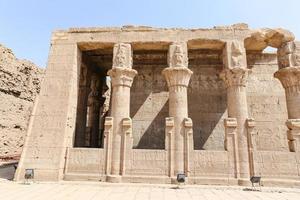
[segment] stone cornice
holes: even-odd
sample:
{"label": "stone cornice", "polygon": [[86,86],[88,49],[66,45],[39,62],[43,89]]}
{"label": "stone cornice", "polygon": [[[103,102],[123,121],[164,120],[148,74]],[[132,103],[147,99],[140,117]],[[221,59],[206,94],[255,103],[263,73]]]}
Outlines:
{"label": "stone cornice", "polygon": [[164,75],[167,82],[169,89],[170,87],[179,86],[188,87],[189,82],[190,78],[193,73],[191,70],[186,67],[168,67],[163,70],[162,73]]}
{"label": "stone cornice", "polygon": [[107,73],[111,78],[112,87],[119,86],[131,87],[133,80],[133,79],[137,73],[137,71],[133,69],[120,67],[116,67],[108,71],[108,73]]}
{"label": "stone cornice", "polygon": [[245,68],[243,68],[237,67],[239,68],[225,69],[223,70],[220,75],[220,78],[225,82],[226,86],[226,87],[239,86],[243,86],[245,87],[247,82],[248,74],[249,69]]}

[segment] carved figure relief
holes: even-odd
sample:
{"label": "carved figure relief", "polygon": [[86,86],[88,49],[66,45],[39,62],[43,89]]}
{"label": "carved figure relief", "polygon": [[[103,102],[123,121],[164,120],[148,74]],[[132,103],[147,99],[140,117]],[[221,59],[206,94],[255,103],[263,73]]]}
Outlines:
{"label": "carved figure relief", "polygon": [[131,48],[130,44],[121,43],[114,45],[114,52],[113,67],[120,67],[127,68],[131,68],[132,64],[132,57]]}
{"label": "carved figure relief", "polygon": [[183,44],[174,44],[176,45],[171,45],[170,47],[169,54],[170,52],[169,63],[170,67],[187,67],[187,54],[183,47]]}
{"label": "carved figure relief", "polygon": [[243,67],[244,63],[243,47],[242,44],[236,41],[233,41],[231,44],[231,64],[232,66],[230,67]]}

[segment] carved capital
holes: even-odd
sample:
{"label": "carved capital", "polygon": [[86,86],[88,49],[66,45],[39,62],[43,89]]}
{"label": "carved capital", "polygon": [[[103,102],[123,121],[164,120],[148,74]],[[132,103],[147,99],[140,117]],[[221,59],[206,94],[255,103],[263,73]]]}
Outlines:
{"label": "carved capital", "polygon": [[283,68],[274,73],[274,77],[279,79],[283,86],[286,90],[287,93],[300,92],[300,67],[286,67],[288,68]]}
{"label": "carved capital", "polygon": [[249,118],[246,120],[246,124],[248,128],[254,128],[255,126],[255,120],[253,118]]}
{"label": "carved capital", "polygon": [[299,130],[300,132],[300,119],[288,119],[286,122],[286,124],[289,130]]}
{"label": "carved capital", "polygon": [[228,118],[224,119],[224,124],[225,128],[236,128],[237,126],[237,119],[235,118]]}
{"label": "carved capital", "polygon": [[165,118],[166,127],[173,127],[174,125],[174,117],[169,117]]}
{"label": "carved capital", "polygon": [[288,119],[286,123],[287,126],[289,130],[287,131],[287,135],[289,142],[288,141],[290,151],[293,152],[299,152],[300,150],[300,119]]}
{"label": "carved capital", "polygon": [[132,132],[132,122],[131,118],[123,118],[122,123],[123,128],[123,132],[126,134],[131,134]]}
{"label": "carved capital", "polygon": [[132,52],[131,45],[126,43],[119,43],[114,45],[113,54],[113,68],[132,68]]}
{"label": "carved capital", "polygon": [[248,76],[248,71],[250,70],[243,68],[233,68],[231,69],[225,69],[221,72],[220,77],[225,83],[226,85],[226,87],[237,86],[243,86],[245,87],[247,82]]}
{"label": "carved capital", "polygon": [[287,42],[282,44],[278,49],[277,53],[278,63],[279,69],[280,69],[288,67],[293,67],[300,66],[300,43],[298,42],[290,41],[292,42]]}
{"label": "carved capital", "polygon": [[111,81],[112,87],[119,86],[131,87],[133,80],[133,79],[137,73],[137,71],[132,69],[127,68],[123,68],[117,67],[108,71],[108,75],[111,77]]}
{"label": "carved capital", "polygon": [[187,46],[186,42],[177,42],[179,43],[174,43],[169,46],[168,61],[169,68],[170,67],[187,67],[188,65],[187,47]]}
{"label": "carved capital", "polygon": [[192,128],[193,127],[193,123],[191,118],[185,118],[184,121],[184,126],[187,128]]}
{"label": "carved capital", "polygon": [[244,47],[244,43],[243,41],[233,40],[231,41],[227,41],[225,46],[223,50],[223,61],[225,68],[231,69],[234,68],[245,68],[247,65],[246,56],[246,52]]}
{"label": "carved capital", "polygon": [[193,73],[191,70],[185,67],[168,67],[163,70],[162,73],[164,75],[167,82],[169,88],[176,86],[187,87],[188,87],[189,82],[190,78]]}
{"label": "carved capital", "polygon": [[184,121],[184,126],[186,130],[186,134],[188,135],[192,135],[193,131],[193,122],[191,118],[185,118]]}

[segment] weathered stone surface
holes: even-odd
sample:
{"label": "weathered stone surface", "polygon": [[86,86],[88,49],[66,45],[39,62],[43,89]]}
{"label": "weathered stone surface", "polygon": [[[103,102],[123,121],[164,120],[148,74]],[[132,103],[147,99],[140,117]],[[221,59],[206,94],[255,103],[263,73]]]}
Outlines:
{"label": "weathered stone surface", "polygon": [[40,89],[40,83],[43,77],[44,70],[38,67],[32,63],[26,60],[21,60],[17,59],[11,50],[0,44],[0,157],[7,157],[16,155],[20,155],[25,138],[28,123],[34,100]]}
{"label": "weathered stone surface", "polygon": [[[282,183],[282,179],[291,185],[299,183],[299,128],[295,124],[300,119],[298,80],[298,50],[292,34],[288,31],[280,29],[269,29],[251,30],[244,24],[209,29],[173,29],[127,26],[120,28],[87,28],[53,32],[47,74],[30,125],[30,131],[15,178],[17,180],[23,180],[25,168],[36,168],[36,180],[86,179],[103,180],[110,182],[142,182],[175,183],[177,173],[184,173],[188,178],[188,183],[231,184],[248,185],[250,176],[255,175],[266,176],[271,184]],[[267,45],[278,48],[278,54],[267,54],[262,51]],[[77,145],[76,139],[92,141],[85,146]],[[92,138],[91,133],[97,136],[103,145],[93,146],[93,142],[100,143]],[[273,77],[273,73],[282,82],[283,86]],[[91,96],[97,106],[89,101]],[[105,109],[107,114],[102,115]]]}

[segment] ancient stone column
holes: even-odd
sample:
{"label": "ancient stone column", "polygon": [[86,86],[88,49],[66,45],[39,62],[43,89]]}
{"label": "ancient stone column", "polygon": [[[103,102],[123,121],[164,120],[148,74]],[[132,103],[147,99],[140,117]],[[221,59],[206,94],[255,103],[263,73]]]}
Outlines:
{"label": "ancient stone column", "polygon": [[295,151],[300,151],[299,146],[297,150],[295,143],[300,139],[300,134],[299,129],[297,124],[300,119],[300,43],[296,42],[289,42],[281,44],[283,45],[278,49],[277,53],[279,70],[275,72],[274,77],[278,78],[281,82],[285,90],[287,110],[288,112],[288,117],[287,126],[290,131],[288,132],[289,146],[291,151]]}
{"label": "ancient stone column", "polygon": [[120,165],[125,163],[120,160],[123,154],[124,149],[121,148],[122,144],[122,140],[124,132],[123,129],[123,118],[129,118],[130,112],[130,88],[132,84],[134,76],[137,74],[137,71],[132,69],[132,55],[131,44],[119,43],[114,46],[113,55],[113,66],[111,70],[109,70],[108,74],[111,78],[112,90],[111,115],[113,119],[112,149],[111,156],[111,168],[110,173],[111,175],[109,181],[119,181],[119,176],[124,168]]}
{"label": "ancient stone column", "polygon": [[248,118],[248,114],[246,92],[246,85],[248,74],[246,59],[246,55],[244,47],[242,41],[228,41],[224,49],[223,53],[223,57],[224,69],[221,74],[221,77],[225,82],[227,90],[227,98],[228,118],[236,118],[237,122],[237,143],[238,161],[237,165],[239,174],[236,175],[240,180],[240,184],[243,184],[242,180],[249,181],[250,172],[249,169],[249,158],[247,134],[246,124],[246,119]]}
{"label": "ancient stone column", "polygon": [[165,77],[168,85],[169,91],[169,116],[174,119],[174,136],[171,137],[172,141],[171,143],[173,148],[171,148],[172,153],[173,157],[173,172],[171,172],[171,176],[176,176],[177,173],[184,173],[185,166],[184,165],[185,158],[184,157],[185,132],[184,119],[188,117],[187,89],[191,75],[192,75],[192,71],[187,68],[188,64],[187,49],[187,44],[182,42],[180,43],[173,43],[169,48],[168,63],[169,67],[164,69],[162,73]]}

